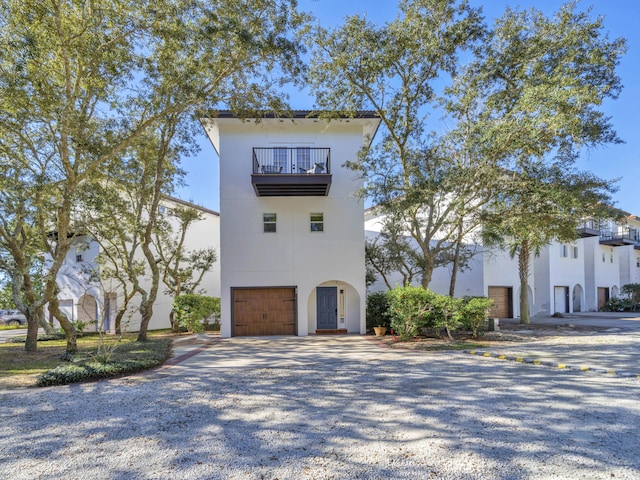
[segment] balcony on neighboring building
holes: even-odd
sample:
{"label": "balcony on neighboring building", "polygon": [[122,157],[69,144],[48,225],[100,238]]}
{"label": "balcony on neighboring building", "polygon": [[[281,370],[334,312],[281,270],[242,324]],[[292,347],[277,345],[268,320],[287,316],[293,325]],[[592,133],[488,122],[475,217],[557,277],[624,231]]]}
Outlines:
{"label": "balcony on neighboring building", "polygon": [[639,244],[640,236],[638,230],[627,226],[619,226],[615,231],[603,230],[600,233],[600,243],[606,245],[617,246],[632,245],[636,246]]}
{"label": "balcony on neighboring building", "polygon": [[596,236],[600,236],[600,227],[599,222],[592,220],[588,220],[578,227],[578,234],[580,238],[591,237]]}
{"label": "balcony on neighboring building", "polygon": [[330,148],[300,147],[270,147],[268,148],[253,148],[253,159],[252,184],[257,196],[327,196],[331,185]]}

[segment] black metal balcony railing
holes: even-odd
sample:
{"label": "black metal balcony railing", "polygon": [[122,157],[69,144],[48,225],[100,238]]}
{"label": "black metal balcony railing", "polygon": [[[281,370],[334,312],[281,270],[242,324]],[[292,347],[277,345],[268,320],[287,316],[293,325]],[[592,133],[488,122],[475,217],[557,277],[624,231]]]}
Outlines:
{"label": "black metal balcony railing", "polygon": [[631,245],[640,245],[640,234],[637,229],[620,225],[615,231],[607,230],[600,230],[600,243],[614,246]]}
{"label": "black metal balcony railing", "polygon": [[328,174],[331,172],[330,158],[330,148],[296,147],[292,148],[282,147],[272,147],[270,148],[253,148],[253,174],[277,174],[290,175],[319,173]]}
{"label": "black metal balcony railing", "polygon": [[271,147],[269,148],[253,148],[252,183],[257,196],[327,196],[331,183],[330,148],[300,147]]}
{"label": "black metal balcony railing", "polygon": [[580,237],[585,237],[600,236],[601,227],[600,222],[593,220],[586,220],[583,224],[579,226],[577,230]]}

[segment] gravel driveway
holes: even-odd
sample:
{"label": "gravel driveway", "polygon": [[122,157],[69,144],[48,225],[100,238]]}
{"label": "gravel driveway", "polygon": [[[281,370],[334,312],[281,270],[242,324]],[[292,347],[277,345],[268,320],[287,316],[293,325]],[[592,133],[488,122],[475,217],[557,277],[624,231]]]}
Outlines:
{"label": "gravel driveway", "polygon": [[311,337],[296,339],[222,340],[181,364],[146,375],[81,385],[0,393],[0,478],[25,479],[167,479],[513,479],[602,478],[633,479],[640,478],[640,380],[534,367],[456,353],[413,352],[384,349],[356,336],[339,339]]}

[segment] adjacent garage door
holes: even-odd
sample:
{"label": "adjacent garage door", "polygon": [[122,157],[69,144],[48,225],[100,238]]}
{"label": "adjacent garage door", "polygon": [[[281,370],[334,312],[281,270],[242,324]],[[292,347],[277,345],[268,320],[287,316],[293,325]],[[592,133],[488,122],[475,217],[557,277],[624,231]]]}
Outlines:
{"label": "adjacent garage door", "polygon": [[495,302],[489,314],[491,318],[513,318],[512,307],[512,287],[489,287],[489,298]]}
{"label": "adjacent garage door", "polygon": [[232,288],[232,301],[233,309],[232,314],[233,336],[292,335],[296,335],[296,305],[295,288],[287,287],[283,288]]}

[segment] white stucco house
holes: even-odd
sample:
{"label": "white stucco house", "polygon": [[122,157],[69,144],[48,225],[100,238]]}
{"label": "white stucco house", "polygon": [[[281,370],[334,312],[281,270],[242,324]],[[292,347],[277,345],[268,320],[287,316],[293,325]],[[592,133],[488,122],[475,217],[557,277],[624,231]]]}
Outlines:
{"label": "white stucco house", "polygon": [[[609,298],[619,296],[622,286],[631,283],[640,283],[640,218],[621,211],[625,219],[619,222],[609,221],[587,221],[579,228],[575,242],[565,244],[554,242],[542,249],[539,256],[532,256],[528,283],[529,295],[529,308],[531,315],[546,316],[561,313],[596,311],[604,305]],[[479,245],[475,258],[470,261],[467,269],[458,273],[455,296],[480,295],[492,298],[495,303],[490,315],[494,317],[511,318],[520,316],[519,306],[520,288],[517,259],[512,259],[506,251],[494,248],[488,250]],[[451,275],[449,267],[440,267],[435,270],[429,288],[437,293],[448,294]],[[381,224],[374,208],[366,210],[365,223],[367,238],[372,239],[379,235]],[[371,291],[383,290],[387,287],[380,280],[370,287]],[[395,282],[400,283],[401,275],[394,275]]]}
{"label": "white stucco house", "polygon": [[[96,331],[102,322],[103,331],[114,332],[116,311],[123,303],[122,292],[118,285],[100,277],[100,266],[97,260],[100,250],[100,244],[89,235],[80,235],[75,238],[72,247],[66,257],[56,279],[60,291],[58,296],[61,309],[72,322],[81,321],[89,325],[85,331]],[[177,224],[171,212],[178,207],[195,208],[200,214],[202,219],[191,224],[185,236],[185,250],[190,251],[213,247],[219,253],[219,234],[220,217],[218,213],[200,206],[172,197],[164,197],[158,210],[174,228]],[[161,283],[149,329],[170,328],[169,316],[172,309],[172,298]],[[205,273],[199,288],[207,295],[220,297],[220,264],[218,259],[209,272]],[[123,321],[123,328],[127,331],[138,331],[140,323],[140,317],[137,310],[139,299],[136,295],[130,303]],[[150,282],[149,277],[141,276],[143,288],[148,289]],[[47,318],[54,322],[47,311]]]}
{"label": "white stucco house", "polygon": [[363,184],[357,174],[343,165],[348,161],[355,161],[361,148],[372,141],[380,122],[373,112],[360,112],[353,118],[324,120],[308,111],[296,111],[288,118],[239,119],[229,112],[221,112],[200,120],[219,157],[220,165],[220,207],[221,333],[222,337],[256,335],[305,335],[317,333],[365,333],[365,280],[363,202],[354,194]]}

